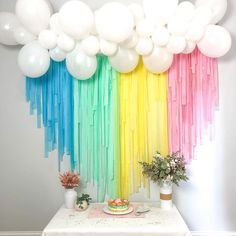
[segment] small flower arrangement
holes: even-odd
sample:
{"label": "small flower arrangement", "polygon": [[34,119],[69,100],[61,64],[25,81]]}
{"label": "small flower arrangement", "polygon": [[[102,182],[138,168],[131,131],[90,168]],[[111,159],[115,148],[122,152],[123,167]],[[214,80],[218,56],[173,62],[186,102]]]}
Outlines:
{"label": "small flower arrangement", "polygon": [[65,174],[60,174],[60,176],[59,176],[62,186],[66,188],[64,189],[72,189],[79,186],[80,180],[80,175],[78,173],[68,172],[63,173]]}
{"label": "small flower arrangement", "polygon": [[153,157],[153,161],[151,163],[141,162],[139,163],[142,165],[143,169],[143,175],[149,178],[154,182],[158,183],[160,185],[164,182],[170,182],[174,183],[178,186],[180,181],[187,181],[188,179],[187,175],[186,174],[186,163],[184,160],[183,156],[181,156],[179,152],[176,152],[171,155],[167,155],[166,157],[162,156],[158,151]]}

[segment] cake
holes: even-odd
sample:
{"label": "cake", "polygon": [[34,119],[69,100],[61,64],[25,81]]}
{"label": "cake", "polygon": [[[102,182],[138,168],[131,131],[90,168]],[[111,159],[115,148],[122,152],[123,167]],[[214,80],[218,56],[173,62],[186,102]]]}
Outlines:
{"label": "cake", "polygon": [[119,199],[120,198],[116,199],[112,200],[114,199],[112,199],[108,201],[108,208],[110,211],[117,212],[121,212],[125,211],[129,209],[129,201],[124,199]]}

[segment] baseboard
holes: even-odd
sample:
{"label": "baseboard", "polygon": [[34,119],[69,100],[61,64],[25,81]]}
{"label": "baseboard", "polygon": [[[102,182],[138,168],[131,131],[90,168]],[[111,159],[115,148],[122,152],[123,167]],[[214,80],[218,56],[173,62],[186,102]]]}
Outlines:
{"label": "baseboard", "polygon": [[40,231],[0,231],[0,236],[41,236],[42,232]]}
{"label": "baseboard", "polygon": [[236,236],[236,231],[191,231],[191,235],[194,236]]}

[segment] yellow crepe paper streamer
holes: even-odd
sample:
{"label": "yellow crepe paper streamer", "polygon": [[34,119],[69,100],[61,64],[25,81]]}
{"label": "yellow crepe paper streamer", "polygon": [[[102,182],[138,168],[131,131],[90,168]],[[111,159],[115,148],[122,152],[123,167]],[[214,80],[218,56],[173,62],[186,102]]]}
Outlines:
{"label": "yellow crepe paper streamer", "polygon": [[140,62],[136,69],[132,72],[127,74],[120,74],[120,132],[121,158],[120,160],[121,168],[120,172],[121,176],[121,180],[120,193],[122,198],[128,198],[130,194],[137,192],[141,186],[147,187],[149,186],[147,180],[142,175],[142,170],[141,166],[138,162],[142,161],[151,162],[153,154],[157,151],[164,155],[168,155],[168,134],[167,97],[167,74],[165,73],[157,75],[151,73],[146,70],[142,62]]}

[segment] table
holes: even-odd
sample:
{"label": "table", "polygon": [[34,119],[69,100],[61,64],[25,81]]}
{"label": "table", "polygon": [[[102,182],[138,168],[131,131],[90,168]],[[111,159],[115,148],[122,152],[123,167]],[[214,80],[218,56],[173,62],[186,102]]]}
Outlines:
{"label": "table", "polygon": [[161,210],[158,203],[135,203],[134,206],[141,206],[148,207],[152,210],[141,217],[129,217],[128,215],[124,218],[114,216],[104,217],[91,217],[92,211],[100,205],[92,203],[86,211],[80,212],[62,207],[59,210],[46,227],[43,232],[42,236],[104,236],[153,236],[189,236],[190,232],[182,217],[175,206],[170,210]]}

